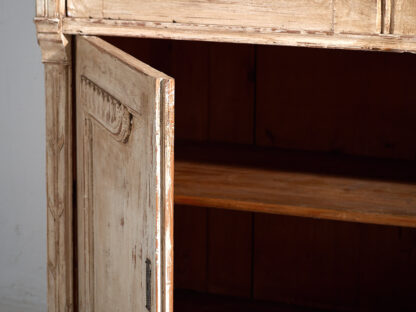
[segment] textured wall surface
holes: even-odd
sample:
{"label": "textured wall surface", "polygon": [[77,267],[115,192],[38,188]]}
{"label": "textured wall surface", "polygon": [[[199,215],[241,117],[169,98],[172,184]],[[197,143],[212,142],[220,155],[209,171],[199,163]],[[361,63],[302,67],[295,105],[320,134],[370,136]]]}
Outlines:
{"label": "textured wall surface", "polygon": [[0,7],[0,308],[1,312],[46,311],[46,219],[45,186],[45,144],[43,67],[41,63],[40,50],[37,45],[33,18],[35,14],[35,0],[0,0]]}

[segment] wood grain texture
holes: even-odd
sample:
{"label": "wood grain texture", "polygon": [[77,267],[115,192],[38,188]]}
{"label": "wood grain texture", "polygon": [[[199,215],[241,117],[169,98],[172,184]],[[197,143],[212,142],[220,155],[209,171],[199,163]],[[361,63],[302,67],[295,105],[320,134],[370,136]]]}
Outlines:
{"label": "wood grain texture", "polygon": [[138,21],[116,20],[73,18],[64,18],[63,23],[63,31],[67,34],[80,34],[135,37],[156,38],[183,40],[214,41],[219,42],[246,43],[256,44],[327,48],[342,49],[405,52],[416,52],[416,40],[414,36],[352,34],[330,33],[303,32],[299,31],[277,30],[273,28],[261,28],[241,26],[231,26],[175,23],[158,23],[150,21]]}
{"label": "wood grain texture", "polygon": [[35,18],[35,22],[37,33],[37,37],[38,43],[41,49],[42,55],[42,62],[47,63],[55,63],[59,64],[68,65],[71,61],[71,47],[70,36],[62,34],[59,22],[57,19],[53,19]]}
{"label": "wood grain texture", "polygon": [[58,18],[62,17],[66,15],[66,1],[64,0],[36,0],[36,16],[38,17],[51,18]]}
{"label": "wood grain texture", "polygon": [[413,35],[413,37],[416,33],[416,2],[411,0],[389,0],[394,2],[392,2],[392,16],[391,29],[393,34]]}
{"label": "wood grain texture", "polygon": [[369,34],[376,34],[380,33],[381,5],[382,0],[334,0],[334,31],[337,33],[346,33]]}
{"label": "wood grain texture", "polygon": [[[77,68],[76,73],[77,95],[77,116],[78,214],[79,309],[83,311],[126,311],[143,310],[149,302],[151,311],[172,311],[173,245],[173,184],[173,80],[96,37],[77,37]],[[146,277],[146,263],[149,259],[151,266],[150,302],[148,301]]]}
{"label": "wood grain texture", "polygon": [[72,149],[72,108],[71,85],[72,77],[71,54],[70,50],[71,44],[70,38],[59,33],[56,22],[36,21],[38,42],[42,53],[42,60],[45,65],[46,135],[46,168],[47,198],[47,288],[48,292],[47,303],[49,312],[66,311],[70,312],[74,310],[73,293],[73,238],[72,234],[73,220],[73,204],[72,200],[73,194]]}
{"label": "wood grain texture", "polygon": [[416,200],[415,167],[414,162],[399,162],[379,160],[371,160],[278,151],[254,151],[244,148],[195,148],[189,147],[183,155],[192,153],[195,158],[177,156],[175,175],[175,203],[183,204],[281,214],[318,218],[415,227],[416,223]]}
{"label": "wood grain texture", "polygon": [[98,0],[68,0],[68,16],[75,17],[87,17],[111,19],[140,20],[146,20],[158,22],[199,23],[204,24],[231,25],[240,25],[244,20],[244,25],[254,27],[273,27],[279,29],[311,30],[316,31],[330,31],[332,20],[332,8],[330,0],[317,0],[313,1],[303,0],[294,0],[290,1],[282,0],[267,1],[263,0],[242,1],[222,0],[205,1],[189,0],[160,0],[156,1],[148,0],[126,0],[120,1]]}

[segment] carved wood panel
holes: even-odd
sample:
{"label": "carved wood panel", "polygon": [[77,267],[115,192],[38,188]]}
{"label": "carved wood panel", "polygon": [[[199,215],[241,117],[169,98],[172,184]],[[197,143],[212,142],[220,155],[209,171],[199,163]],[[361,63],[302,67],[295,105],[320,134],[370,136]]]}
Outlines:
{"label": "carved wood panel", "polygon": [[132,116],[127,107],[120,103],[120,101],[115,98],[106,91],[101,88],[85,76],[81,76],[81,97],[85,100],[84,107],[88,114],[92,118],[111,133],[117,141],[126,143],[130,134],[131,128]]}

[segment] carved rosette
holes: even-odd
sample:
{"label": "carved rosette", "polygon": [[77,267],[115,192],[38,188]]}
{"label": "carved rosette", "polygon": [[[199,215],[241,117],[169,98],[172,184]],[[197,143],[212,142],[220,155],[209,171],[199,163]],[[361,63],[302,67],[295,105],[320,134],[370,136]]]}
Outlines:
{"label": "carved rosette", "polygon": [[101,88],[85,76],[81,76],[81,94],[83,101],[84,107],[88,114],[112,134],[116,140],[123,143],[127,143],[131,130],[132,116],[127,107],[119,102],[120,101]]}

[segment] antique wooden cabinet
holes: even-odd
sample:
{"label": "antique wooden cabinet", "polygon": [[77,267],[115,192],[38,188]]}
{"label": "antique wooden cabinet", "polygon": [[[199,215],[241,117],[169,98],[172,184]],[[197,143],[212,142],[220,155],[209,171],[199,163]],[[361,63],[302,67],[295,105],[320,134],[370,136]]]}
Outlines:
{"label": "antique wooden cabinet", "polygon": [[46,101],[47,171],[48,310],[89,312],[174,311],[416,311],[416,88],[414,76],[416,69],[416,1],[408,0],[37,0],[35,23],[45,69]]}

